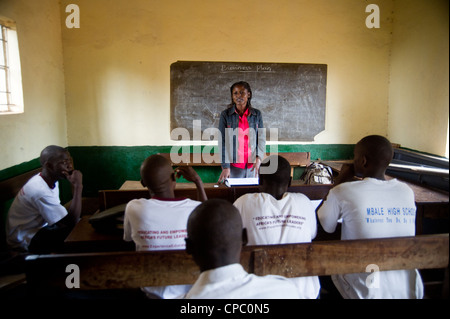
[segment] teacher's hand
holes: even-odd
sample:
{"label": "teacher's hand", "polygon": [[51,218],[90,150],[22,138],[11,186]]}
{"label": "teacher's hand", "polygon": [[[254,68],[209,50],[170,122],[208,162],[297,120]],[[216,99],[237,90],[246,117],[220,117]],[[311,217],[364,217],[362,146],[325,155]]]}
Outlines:
{"label": "teacher's hand", "polygon": [[257,156],[254,164],[251,170],[251,172],[254,172],[254,176],[257,177],[258,177],[259,173],[259,169],[261,164],[261,159]]}
{"label": "teacher's hand", "polygon": [[218,183],[222,183],[223,182],[230,177],[230,168],[224,168],[222,171],[222,172],[218,180]]}

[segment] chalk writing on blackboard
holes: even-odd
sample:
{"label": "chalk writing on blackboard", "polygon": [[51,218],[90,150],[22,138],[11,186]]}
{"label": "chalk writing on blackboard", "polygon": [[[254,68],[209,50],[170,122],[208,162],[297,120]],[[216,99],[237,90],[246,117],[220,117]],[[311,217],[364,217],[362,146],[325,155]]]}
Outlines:
{"label": "chalk writing on blackboard", "polygon": [[260,64],[255,66],[247,65],[236,65],[222,64],[221,67],[221,73],[234,72],[274,72],[271,67],[266,65]]}

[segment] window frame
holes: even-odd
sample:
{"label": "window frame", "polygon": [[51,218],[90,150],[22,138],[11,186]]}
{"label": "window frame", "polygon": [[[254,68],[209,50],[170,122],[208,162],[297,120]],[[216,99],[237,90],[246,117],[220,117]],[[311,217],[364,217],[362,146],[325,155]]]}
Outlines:
{"label": "window frame", "polygon": [[0,75],[5,78],[0,79],[3,83],[2,87],[0,87],[0,94],[2,94],[0,101],[0,116],[11,114],[19,114],[24,112],[23,93],[19,50],[16,24],[13,20],[0,16],[0,30],[1,34],[0,43],[0,50],[2,50],[0,65],[1,74]]}

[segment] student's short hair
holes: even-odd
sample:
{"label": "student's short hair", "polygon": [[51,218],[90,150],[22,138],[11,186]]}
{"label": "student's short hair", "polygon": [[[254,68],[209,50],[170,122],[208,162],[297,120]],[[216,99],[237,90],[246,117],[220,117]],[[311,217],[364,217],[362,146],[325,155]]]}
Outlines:
{"label": "student's short hair", "polygon": [[40,163],[43,167],[45,164],[45,163],[49,161],[56,156],[60,155],[59,154],[67,152],[68,151],[64,148],[56,145],[49,145],[41,151],[40,156]]}
{"label": "student's short hair", "polygon": [[247,105],[249,107],[251,107],[251,100],[253,96],[252,91],[250,86],[247,82],[243,81],[240,81],[235,83],[230,87],[231,99],[231,104],[229,104],[229,107],[231,107],[234,105],[233,98],[233,90],[235,86],[243,86],[250,94],[250,98],[248,98]]}
{"label": "student's short hair", "polygon": [[223,199],[215,198],[206,200],[196,207],[190,215],[187,224],[187,234],[189,239],[205,252],[208,250],[216,250],[216,253],[221,254],[239,249],[242,244],[242,218],[237,208],[231,203]]}
{"label": "student's short hair", "polygon": [[363,151],[368,159],[381,165],[388,166],[393,157],[394,151],[393,153],[393,148],[391,143],[386,137],[378,135],[369,135],[360,140],[358,144],[363,147]]}
{"label": "student's short hair", "polygon": [[262,161],[260,167],[267,167],[271,165],[270,162],[275,157],[277,157],[277,167],[275,172],[271,174],[260,174],[260,178],[272,184],[281,185],[285,185],[290,182],[291,172],[291,168],[290,164],[287,159],[279,155],[271,155]]}

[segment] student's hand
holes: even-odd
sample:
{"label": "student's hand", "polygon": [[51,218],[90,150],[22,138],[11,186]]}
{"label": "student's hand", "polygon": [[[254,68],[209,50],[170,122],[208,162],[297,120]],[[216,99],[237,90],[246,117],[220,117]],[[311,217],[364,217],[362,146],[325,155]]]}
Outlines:
{"label": "student's hand", "polygon": [[70,172],[64,171],[63,173],[66,177],[67,180],[74,186],[82,186],[82,174],[81,172],[77,170],[73,170],[73,171],[69,173]]}
{"label": "student's hand", "polygon": [[67,219],[65,219],[64,224],[69,225],[69,227],[73,227],[79,220],[81,214],[82,204],[82,191],[83,187],[82,182],[82,174],[79,170],[74,170],[70,172],[64,171],[63,173],[68,181],[72,184],[72,191],[73,195],[70,206],[69,205]]}
{"label": "student's hand", "polygon": [[223,182],[230,177],[230,168],[224,168],[222,171],[222,172],[218,180],[218,183],[222,183]]}
{"label": "student's hand", "polygon": [[351,177],[355,176],[355,172],[353,163],[346,163],[342,165],[340,173],[345,175],[346,176],[351,176]]}
{"label": "student's hand", "polygon": [[178,178],[183,177],[188,181],[196,183],[200,181],[201,183],[201,180],[199,176],[193,168],[189,166],[181,166],[176,169],[176,177]]}
{"label": "student's hand", "polygon": [[341,183],[342,183],[354,180],[355,174],[354,165],[352,164],[343,164],[340,171],[338,176],[336,179],[334,184],[337,185]]}
{"label": "student's hand", "polygon": [[207,196],[203,186],[203,183],[200,177],[192,167],[188,166],[181,166],[176,169],[176,177],[178,178],[182,176],[187,180],[196,184],[197,188],[197,199],[202,202],[207,200]]}

